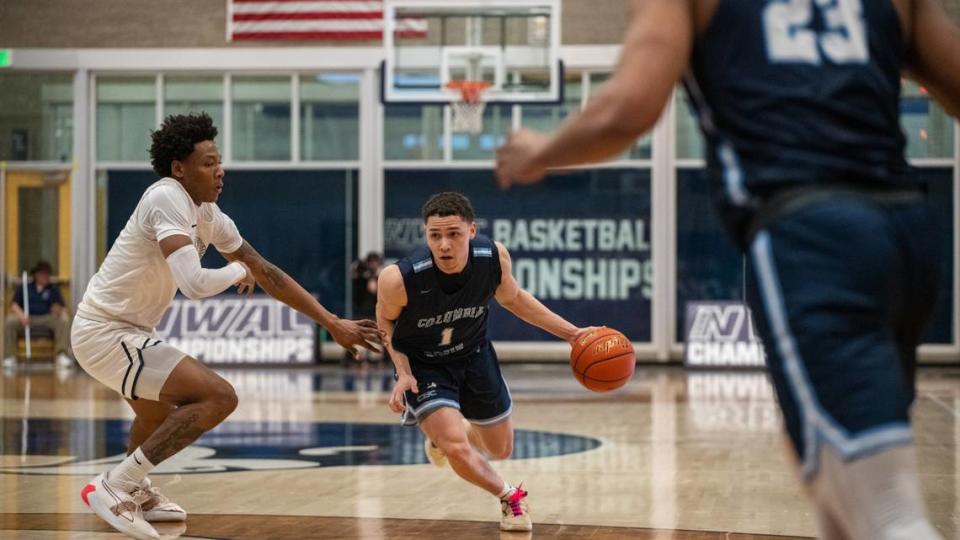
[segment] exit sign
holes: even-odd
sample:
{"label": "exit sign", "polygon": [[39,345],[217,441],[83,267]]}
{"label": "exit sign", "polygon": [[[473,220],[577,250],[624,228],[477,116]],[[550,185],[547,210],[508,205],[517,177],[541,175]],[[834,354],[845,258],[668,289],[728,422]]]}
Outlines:
{"label": "exit sign", "polygon": [[5,67],[9,67],[12,63],[12,50],[8,49],[0,49],[0,68]]}

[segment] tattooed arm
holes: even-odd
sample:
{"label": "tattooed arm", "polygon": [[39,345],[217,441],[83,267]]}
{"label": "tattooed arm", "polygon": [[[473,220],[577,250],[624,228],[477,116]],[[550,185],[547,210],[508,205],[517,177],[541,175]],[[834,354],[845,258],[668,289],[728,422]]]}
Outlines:
{"label": "tattooed arm", "polygon": [[353,321],[341,319],[330,312],[297,282],[257,252],[248,242],[244,241],[240,248],[233,252],[222,254],[227,260],[243,262],[251,271],[256,281],[264,291],[274,298],[309,317],[329,331],[336,342],[350,351],[355,351],[357,347],[364,347],[372,350],[376,350],[372,344],[380,342],[375,323],[371,321]]}

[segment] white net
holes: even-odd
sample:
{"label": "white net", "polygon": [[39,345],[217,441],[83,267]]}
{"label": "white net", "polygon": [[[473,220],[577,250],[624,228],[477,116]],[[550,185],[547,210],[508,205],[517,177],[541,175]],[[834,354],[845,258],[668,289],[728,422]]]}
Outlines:
{"label": "white net", "polygon": [[464,100],[452,102],[451,106],[453,114],[452,119],[452,130],[455,132],[465,132],[473,134],[478,134],[483,132],[483,117],[486,104],[482,101],[473,102]]}
{"label": "white net", "polygon": [[483,93],[490,87],[490,83],[483,81],[469,80],[467,81],[457,81],[449,83],[447,87],[460,93],[460,99],[452,102],[453,122],[452,131],[457,132],[465,132],[475,134],[481,133],[483,128],[483,116],[486,104],[483,100]]}

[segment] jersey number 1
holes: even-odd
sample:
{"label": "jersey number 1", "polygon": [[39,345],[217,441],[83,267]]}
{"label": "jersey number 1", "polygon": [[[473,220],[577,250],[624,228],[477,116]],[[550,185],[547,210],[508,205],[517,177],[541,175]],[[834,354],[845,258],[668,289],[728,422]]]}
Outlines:
{"label": "jersey number 1", "polygon": [[[768,3],[763,13],[763,19],[768,55],[771,61],[777,63],[803,63],[819,65],[823,60],[820,53],[829,61],[836,64],[864,63],[869,60],[868,42],[863,14],[862,0],[775,0]],[[818,32],[810,27],[813,19],[815,5],[820,10],[826,29]]]}
{"label": "jersey number 1", "polygon": [[453,327],[449,327],[442,330],[441,334],[442,338],[439,344],[441,346],[449,346],[452,341],[454,329]]}

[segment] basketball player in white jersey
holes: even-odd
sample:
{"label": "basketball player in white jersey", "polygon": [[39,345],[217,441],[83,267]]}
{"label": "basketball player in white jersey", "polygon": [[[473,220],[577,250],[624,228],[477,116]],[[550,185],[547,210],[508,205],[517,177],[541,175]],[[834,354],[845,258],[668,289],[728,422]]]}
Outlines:
{"label": "basketball player in white jersey", "polygon": [[[224,184],[221,157],[214,140],[218,133],[209,116],[205,114],[169,116],[152,136],[151,157],[153,167],[161,179],[148,188],[100,268],[87,287],[72,328],[72,341],[79,365],[93,377],[122,395],[135,412],[127,459],[109,471],[99,475],[83,488],[81,498],[95,513],[119,531],[135,538],[152,539],[160,537],[149,521],[184,521],[187,513],[152,487],[147,475],[157,465],[183,449],[224,420],[237,407],[237,397],[231,385],[199,361],[160,340],[154,330],[178,289],[190,299],[209,298],[237,284],[239,293],[251,293],[256,282],[273,297],[308,316],[328,330],[336,342],[350,351],[360,347],[373,349],[379,338],[373,321],[345,321],[330,313],[294,280],[264,258],[241,237],[233,221],[215,205]],[[200,258],[211,244],[231,263],[220,269],[202,269]]]}

